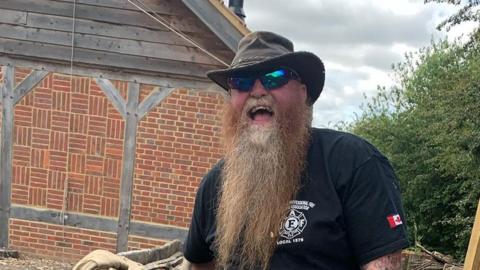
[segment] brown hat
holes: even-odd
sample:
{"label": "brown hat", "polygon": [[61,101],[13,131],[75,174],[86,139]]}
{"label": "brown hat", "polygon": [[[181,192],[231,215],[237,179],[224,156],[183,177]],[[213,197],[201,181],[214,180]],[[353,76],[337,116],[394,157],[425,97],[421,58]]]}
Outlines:
{"label": "brown hat", "polygon": [[240,40],[237,52],[229,68],[211,71],[207,72],[207,76],[216,83],[226,90],[228,90],[227,80],[229,77],[248,74],[254,74],[260,71],[267,71],[277,67],[288,67],[296,71],[307,88],[307,92],[311,105],[315,102],[323,89],[325,78],[325,72],[323,63],[316,55],[310,52],[301,51],[293,52],[293,43],[286,38],[272,32],[258,31],[249,34]]}

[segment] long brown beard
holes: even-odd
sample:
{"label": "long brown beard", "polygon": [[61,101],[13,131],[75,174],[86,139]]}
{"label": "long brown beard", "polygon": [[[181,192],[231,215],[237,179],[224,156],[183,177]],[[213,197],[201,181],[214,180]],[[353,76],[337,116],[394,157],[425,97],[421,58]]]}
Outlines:
{"label": "long brown beard", "polygon": [[265,130],[249,126],[245,118],[247,113],[238,114],[227,104],[224,112],[223,127],[226,152],[222,178],[222,184],[217,212],[217,231],[216,238],[217,256],[216,261],[218,268],[222,269],[233,263],[242,268],[250,269],[259,266],[263,269],[267,268],[275,248],[281,223],[291,202],[299,188],[301,176],[305,166],[305,158],[308,147],[312,114],[310,106],[306,105],[288,109],[288,113],[282,114],[276,111],[276,121],[270,129]]}

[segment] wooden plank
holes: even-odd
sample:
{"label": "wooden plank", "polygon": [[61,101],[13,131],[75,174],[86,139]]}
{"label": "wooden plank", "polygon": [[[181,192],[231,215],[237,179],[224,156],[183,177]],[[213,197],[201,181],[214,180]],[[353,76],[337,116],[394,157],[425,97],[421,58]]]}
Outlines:
{"label": "wooden plank", "polygon": [[30,74],[15,88],[14,93],[14,104],[18,103],[21,99],[37,85],[44,78],[48,75],[48,71],[40,70],[35,70]]}
{"label": "wooden plank", "polygon": [[[168,30],[165,27],[149,18],[142,11],[124,10],[115,8],[101,7],[97,7],[81,4],[76,4],[76,18],[81,19],[86,19],[103,22],[108,22],[123,25],[139,26],[153,29]],[[69,2],[57,2],[46,0],[0,0],[0,8],[21,11],[31,12],[68,17],[72,18],[73,5],[73,1]],[[198,19],[193,16],[189,17],[166,15],[160,16],[171,25],[184,32],[206,32],[209,30],[203,25],[198,23]]]}
{"label": "wooden plank", "polygon": [[[142,73],[138,70],[131,73],[124,70],[115,70],[117,71],[97,68],[91,65],[87,66],[80,66],[75,64],[73,71],[73,76],[83,76],[97,78],[101,78],[113,80],[120,80],[128,82],[140,82],[144,84],[155,85],[160,87],[173,88],[186,88],[195,91],[208,91],[223,94],[227,92],[218,87],[216,89],[211,81],[205,78],[189,77],[184,78],[172,76],[167,77],[159,73]],[[9,64],[13,66],[31,68],[29,69],[47,70],[51,72],[71,75],[70,74],[70,63],[56,63],[32,60],[32,58],[25,59],[8,57],[0,55],[0,65],[5,65]]]}
{"label": "wooden plank", "polygon": [[246,35],[250,33],[250,31],[246,26],[245,22],[239,17],[229,8],[223,4],[223,1],[215,0],[209,0],[210,3],[236,28],[242,35]]}
{"label": "wooden plank", "polygon": [[[179,239],[184,240],[188,232],[188,230],[184,228],[175,227],[159,224],[145,223],[137,221],[132,221],[131,226],[130,233],[137,236],[169,240]],[[115,218],[88,215],[88,214],[69,212],[64,225],[78,228],[115,233],[117,230],[118,222]],[[41,209],[23,205],[13,204],[11,208],[11,214],[10,218],[15,219],[32,221],[58,225],[63,225],[61,211],[50,209]]]}
{"label": "wooden plank", "polygon": [[11,201],[12,154],[13,136],[14,104],[13,100],[14,80],[14,67],[9,65],[8,65],[3,68],[4,80],[2,91],[2,119],[1,142],[0,165],[0,247],[8,248],[9,236],[9,224]]}
{"label": "wooden plank", "polygon": [[[194,76],[200,78],[206,78],[205,73],[209,70],[219,68],[219,66],[208,65],[167,60],[125,55],[107,52],[97,52],[86,49],[76,48],[74,54],[74,64],[79,65],[84,64],[101,66],[116,70],[125,69],[135,71],[141,71],[159,73],[174,74],[188,76]],[[40,44],[33,42],[21,41],[10,39],[0,38],[0,54],[3,53],[10,55],[12,57],[26,57],[26,58],[49,61],[57,61],[70,62],[71,52],[71,48],[66,46],[61,46]]]}
{"label": "wooden plank", "polygon": [[464,270],[476,270],[480,269],[480,199],[478,204],[474,223],[472,231],[467,252],[465,259]]}
{"label": "wooden plank", "polygon": [[[159,14],[174,15],[185,15],[185,7],[177,0],[140,0],[143,4],[147,5],[150,9]],[[108,7],[121,9],[132,10],[138,10],[134,6],[129,3],[128,0],[76,0],[77,4],[82,4],[103,7]],[[66,2],[71,3],[71,0],[52,0],[58,2]]]}
{"label": "wooden plank", "polygon": [[182,0],[184,4],[192,10],[202,22],[222,40],[232,51],[236,52],[237,50],[238,43],[243,36],[243,34],[238,31],[208,0]]}
{"label": "wooden plank", "polygon": [[[170,31],[152,30],[141,27],[121,25],[80,19],[76,19],[75,24],[75,33],[96,35],[101,36],[143,41],[176,45],[180,45],[188,47],[193,47],[188,43],[176,34]],[[70,32],[72,27],[72,18],[34,13],[28,13],[27,26],[37,28]],[[208,33],[190,33],[189,37],[193,39],[203,47],[210,50],[218,50],[221,52],[231,52],[215,35]]]}
{"label": "wooden plank", "polygon": [[127,114],[124,140],[123,161],[120,195],[120,205],[118,226],[117,233],[117,238],[116,253],[120,252],[127,251],[128,247],[128,237],[130,229],[131,209],[132,193],[136,146],[136,140],[138,121],[136,112],[139,100],[140,85],[137,83],[128,83],[128,95],[126,108]]}
{"label": "wooden plank", "polygon": [[162,100],[171,94],[174,90],[174,88],[163,88],[157,87],[142,101],[137,110],[138,118],[140,120],[153,108],[159,104]]}
{"label": "wooden plank", "polygon": [[0,9],[0,15],[1,13],[0,19],[0,23],[19,24],[25,25],[27,22],[27,13],[22,11],[17,11],[5,9]]}
{"label": "wooden plank", "polygon": [[111,82],[110,80],[101,78],[95,78],[95,81],[99,86],[105,94],[112,104],[117,110],[123,118],[123,119],[127,119],[127,113],[126,104],[125,102],[119,93],[119,92]]}
{"label": "wooden plank", "polygon": [[[214,65],[218,62],[196,48],[187,48],[184,46],[180,46],[161,43],[156,43],[114,38],[83,34],[76,34],[74,46],[77,48],[89,49],[102,52],[114,52],[119,54],[123,54],[136,56],[171,60],[204,64],[210,64]],[[40,29],[18,26],[4,24],[0,24],[0,37],[54,45],[71,46],[72,37],[70,32]]]}

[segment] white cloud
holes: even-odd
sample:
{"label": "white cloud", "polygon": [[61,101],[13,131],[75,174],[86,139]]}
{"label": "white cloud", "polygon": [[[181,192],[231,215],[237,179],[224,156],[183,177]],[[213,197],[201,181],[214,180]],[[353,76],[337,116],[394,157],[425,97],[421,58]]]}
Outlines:
{"label": "white cloud", "polygon": [[[346,0],[304,0],[300,1],[282,0],[245,0],[244,5],[247,25],[253,30],[266,30],[276,32],[289,38],[294,42],[296,50],[304,50],[313,52],[319,56],[326,65],[326,81],[324,90],[314,107],[314,126],[330,126],[339,121],[351,121],[364,99],[364,94],[368,97],[375,96],[378,85],[389,86],[393,84],[390,73],[392,64],[402,61],[405,53],[416,50],[445,35],[435,29],[436,25],[455,11],[455,7],[444,4],[423,4],[423,0],[418,1],[410,0],[387,1],[381,0],[364,0],[360,1]],[[461,32],[466,30],[455,30]]]}

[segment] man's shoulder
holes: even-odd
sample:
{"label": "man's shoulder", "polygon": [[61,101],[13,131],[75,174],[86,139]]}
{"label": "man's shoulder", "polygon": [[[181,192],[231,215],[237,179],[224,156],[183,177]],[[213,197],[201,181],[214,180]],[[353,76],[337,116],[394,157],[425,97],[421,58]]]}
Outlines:
{"label": "man's shoulder", "polygon": [[201,181],[199,188],[200,191],[207,191],[211,192],[215,190],[219,184],[224,164],[224,160],[222,159],[221,159],[207,172]]}
{"label": "man's shoulder", "polygon": [[365,139],[353,134],[341,131],[326,129],[312,128],[312,143],[315,150],[313,151],[321,151],[326,159],[335,162],[345,163],[354,165],[355,164],[359,164],[364,162],[373,156],[383,156],[377,149],[376,147],[371,144]]}
{"label": "man's shoulder", "polygon": [[312,137],[314,142],[325,146],[340,147],[359,148],[374,149],[376,148],[367,141],[363,138],[353,134],[346,132],[329,129],[321,128],[312,128]]}

